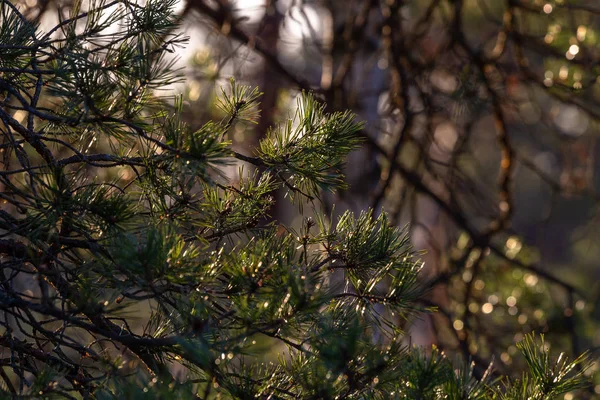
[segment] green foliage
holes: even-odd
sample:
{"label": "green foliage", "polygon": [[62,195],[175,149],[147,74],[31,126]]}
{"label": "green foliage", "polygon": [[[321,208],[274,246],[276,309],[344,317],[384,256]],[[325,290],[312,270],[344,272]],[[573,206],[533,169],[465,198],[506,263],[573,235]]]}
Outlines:
{"label": "green foliage", "polygon": [[[285,188],[299,204],[344,186],[343,161],[360,142],[356,133],[362,128],[351,113],[331,113],[311,95],[303,92],[294,117],[271,130],[252,157],[234,152],[224,138],[234,123],[257,120],[259,91],[232,82],[219,104],[226,117],[222,122],[209,121],[194,130],[182,121],[182,100],[160,97],[158,90],[175,81],[169,52],[183,40],[170,32],[177,26],[171,2],[149,1],[144,7],[125,1],[96,3],[85,13],[77,2],[70,16],[45,35],[38,34],[11,3],[1,2],[0,49],[9,51],[0,63],[1,121],[5,155],[0,181],[8,211],[0,212],[2,271],[0,341],[3,351],[2,390],[13,397],[131,399],[149,398],[466,399],[518,398],[522,394],[542,399],[579,388],[585,383],[577,367],[585,358],[568,363],[561,357],[553,366],[546,352],[538,353],[530,336],[520,347],[531,370],[518,381],[491,382],[487,375],[478,378],[470,366],[455,371],[447,357],[437,349],[429,351],[409,346],[400,327],[403,321],[422,309],[418,301],[423,292],[417,279],[422,264],[410,246],[407,231],[393,226],[384,213],[363,212],[357,217],[349,211],[338,217],[322,215],[313,201],[314,221],[306,217],[300,233],[268,221],[276,189]],[[240,161],[250,164],[228,178],[222,167]],[[268,363],[265,347],[279,355]]]}
{"label": "green foliage", "polygon": [[[567,357],[564,353],[561,353],[555,363],[551,363],[549,350],[546,346],[542,335],[540,346],[535,342],[533,335],[527,335],[517,346],[524,356],[527,362],[532,377],[522,379],[521,387],[526,388],[527,398],[534,399],[551,399],[557,396],[579,388],[587,384],[587,379],[583,376],[584,370],[581,364],[585,364],[586,359],[585,355],[580,356],[572,362],[568,362]],[[529,385],[525,384],[529,381]]]}
{"label": "green foliage", "polygon": [[236,119],[240,121],[256,122],[260,115],[260,111],[258,108],[258,101],[262,93],[259,92],[257,88],[251,88],[247,86],[237,84],[232,77],[230,80],[230,94],[226,93],[224,89],[222,89],[222,97],[218,99],[217,106],[222,112],[230,118],[229,121]]}
{"label": "green foliage", "polygon": [[341,167],[347,154],[359,144],[360,140],[356,133],[360,130],[362,125],[354,121],[354,116],[349,112],[329,114],[325,112],[325,105],[320,103],[311,94],[303,93],[297,103],[297,111],[293,118],[275,128],[270,130],[268,137],[261,141],[259,147],[259,156],[267,166],[272,167],[280,178],[284,180],[292,188],[291,195],[299,193],[309,197],[318,197],[321,190],[332,190],[345,187]]}

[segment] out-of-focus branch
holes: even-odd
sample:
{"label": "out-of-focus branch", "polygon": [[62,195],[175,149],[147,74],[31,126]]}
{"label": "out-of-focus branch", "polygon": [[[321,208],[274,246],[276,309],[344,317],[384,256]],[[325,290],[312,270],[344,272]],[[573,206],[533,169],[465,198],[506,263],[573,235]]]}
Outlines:
{"label": "out-of-focus branch", "polygon": [[189,0],[187,4],[187,8],[192,11],[196,11],[210,19],[219,28],[221,33],[234,39],[244,44],[249,48],[258,52],[273,69],[288,79],[299,88],[308,91],[320,92],[320,88],[316,87],[301,77],[295,74],[282,64],[276,55],[263,45],[262,41],[255,36],[251,36],[244,32],[236,23],[231,11],[229,2],[216,2],[216,8],[211,7],[208,3],[203,0]]}

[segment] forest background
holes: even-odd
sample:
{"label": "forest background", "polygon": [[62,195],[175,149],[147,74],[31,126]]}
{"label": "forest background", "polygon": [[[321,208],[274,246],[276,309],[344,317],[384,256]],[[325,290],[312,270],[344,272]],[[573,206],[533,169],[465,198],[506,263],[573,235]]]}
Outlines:
{"label": "forest background", "polygon": [[[236,120],[228,134],[235,151],[249,155],[268,134],[270,127],[289,118],[304,90],[326,104],[325,112],[352,110],[364,124],[359,133],[363,145],[349,155],[345,171],[349,186],[333,193],[321,193],[323,213],[338,216],[345,211],[386,210],[392,226],[408,226],[413,247],[422,252],[421,282],[430,289],[420,304],[438,311],[401,322],[412,344],[437,347],[470,358],[484,371],[491,360],[502,374],[521,367],[516,345],[529,331],[544,333],[553,347],[574,357],[589,349],[594,360],[600,343],[600,311],[598,206],[600,185],[597,142],[600,125],[600,8],[594,1],[484,0],[379,1],[365,0],[333,1],[214,1],[192,0],[175,4],[179,25],[174,33],[189,37],[189,43],[166,58],[183,78],[168,83],[167,91],[183,94],[181,107],[184,121],[194,130],[224,115],[216,100],[229,90],[229,78],[261,90],[261,112],[254,124]],[[14,2],[25,18],[47,31],[70,15],[75,4],[68,1],[28,1]],[[295,204],[277,200],[266,218],[300,230],[304,222]],[[233,178],[241,163],[228,166],[225,173]],[[13,119],[23,123],[28,114],[17,110]],[[600,380],[592,386],[588,395],[600,394]],[[586,374],[593,375],[597,367],[594,362]],[[273,196],[284,198],[285,187]]]}

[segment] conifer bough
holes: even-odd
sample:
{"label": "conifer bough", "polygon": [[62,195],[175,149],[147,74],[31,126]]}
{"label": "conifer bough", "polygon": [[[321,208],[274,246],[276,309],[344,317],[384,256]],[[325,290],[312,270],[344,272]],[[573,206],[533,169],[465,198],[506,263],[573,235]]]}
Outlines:
{"label": "conifer bough", "polygon": [[[440,351],[410,347],[397,322],[420,311],[415,302],[423,293],[416,279],[420,266],[405,231],[391,226],[384,213],[362,212],[358,217],[348,212],[335,219],[318,213],[319,194],[344,187],[343,160],[359,143],[357,132],[362,128],[351,113],[329,113],[307,92],[299,97],[296,114],[271,130],[251,156],[235,153],[225,138],[234,124],[258,119],[259,91],[232,82],[218,102],[226,117],[193,131],[182,121],[182,98],[160,97],[160,89],[177,81],[170,54],[186,42],[177,31],[174,1],[152,1],[142,6],[128,1],[92,2],[85,11],[79,1],[54,28],[45,33],[25,19],[14,4],[0,0],[0,128],[2,136],[0,236],[1,273],[0,304],[1,390],[6,397],[123,399],[160,398],[383,399],[549,399],[584,386],[585,356],[568,363],[562,355],[555,363],[531,335],[519,345],[530,368],[517,379],[497,377],[490,368],[481,377],[468,362],[454,364]],[[274,202],[271,192],[283,188],[295,204],[313,206],[314,219],[307,218],[299,232],[264,223]],[[238,160],[248,164],[235,179],[227,180],[221,168]]]}

